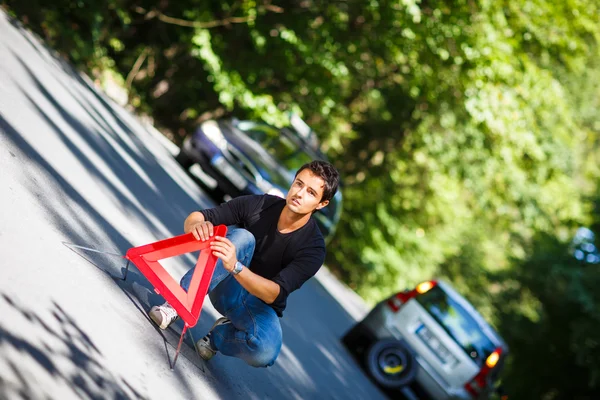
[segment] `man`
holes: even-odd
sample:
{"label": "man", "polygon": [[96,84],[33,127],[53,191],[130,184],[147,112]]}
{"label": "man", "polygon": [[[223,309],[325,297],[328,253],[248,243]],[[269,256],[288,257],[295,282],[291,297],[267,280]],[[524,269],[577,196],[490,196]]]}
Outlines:
{"label": "man", "polygon": [[[213,235],[213,225],[238,225],[243,228],[229,229],[226,237],[215,237],[210,249],[218,259],[209,288],[209,296],[213,305],[224,317],[217,320],[207,335],[196,343],[197,352],[205,360],[212,358],[217,352],[242,359],[251,366],[266,367],[274,364],[282,345],[282,334],[279,320],[286,306],[287,297],[317,272],[325,259],[325,245],[323,237],[311,215],[326,206],[337,191],[339,179],[338,171],[329,163],[322,161],[314,161],[301,167],[298,171],[285,199],[268,195],[241,196],[215,208],[191,213],[184,222],[185,233],[192,232],[196,239],[205,241]],[[152,308],[149,314],[152,320],[163,330],[178,318],[175,310],[166,303]],[[181,279],[180,284],[187,292],[193,273],[193,268]]]}

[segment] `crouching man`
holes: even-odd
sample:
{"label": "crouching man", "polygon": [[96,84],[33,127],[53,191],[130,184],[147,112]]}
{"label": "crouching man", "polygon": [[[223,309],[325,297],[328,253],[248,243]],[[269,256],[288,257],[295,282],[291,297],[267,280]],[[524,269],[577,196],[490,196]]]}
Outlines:
{"label": "crouching man", "polygon": [[[331,164],[323,161],[314,161],[301,167],[298,171],[285,199],[269,195],[254,195],[238,197],[215,208],[192,212],[184,222],[185,233],[192,232],[196,239],[204,241],[212,237],[214,225],[238,225],[242,228],[229,229],[226,237],[215,237],[210,249],[218,259],[209,288],[209,297],[213,305],[223,316],[217,320],[207,335],[196,343],[196,351],[205,360],[209,360],[218,352],[227,356],[238,357],[253,367],[266,367],[274,364],[282,345],[282,334],[280,322],[289,294],[298,289],[320,269],[326,255],[324,239],[311,214],[327,205],[338,189],[339,174]],[[175,311],[167,302],[150,310],[149,317],[163,330],[178,318]],[[182,277],[180,284],[187,292],[193,273],[193,268]]]}

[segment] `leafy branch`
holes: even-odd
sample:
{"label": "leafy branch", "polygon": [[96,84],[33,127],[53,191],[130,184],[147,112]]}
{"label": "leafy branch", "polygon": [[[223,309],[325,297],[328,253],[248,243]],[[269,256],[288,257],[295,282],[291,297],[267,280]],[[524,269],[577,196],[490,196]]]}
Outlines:
{"label": "leafy branch", "polygon": [[[225,26],[233,24],[241,24],[250,22],[256,20],[256,15],[250,15],[243,17],[230,17],[223,19],[203,22],[201,21],[194,21],[177,18],[166,15],[155,9],[149,11],[139,6],[135,6],[134,11],[145,16],[145,19],[148,20],[156,18],[163,22],[184,27],[208,29],[220,26]],[[283,13],[285,9],[271,4],[266,4],[261,7],[261,9],[277,13]]]}

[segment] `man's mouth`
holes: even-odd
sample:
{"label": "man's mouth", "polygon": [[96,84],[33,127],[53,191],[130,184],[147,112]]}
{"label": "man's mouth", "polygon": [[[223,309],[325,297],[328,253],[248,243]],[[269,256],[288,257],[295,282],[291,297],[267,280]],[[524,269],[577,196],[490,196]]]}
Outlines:
{"label": "man's mouth", "polygon": [[292,202],[297,205],[300,206],[300,203],[297,199],[293,199]]}

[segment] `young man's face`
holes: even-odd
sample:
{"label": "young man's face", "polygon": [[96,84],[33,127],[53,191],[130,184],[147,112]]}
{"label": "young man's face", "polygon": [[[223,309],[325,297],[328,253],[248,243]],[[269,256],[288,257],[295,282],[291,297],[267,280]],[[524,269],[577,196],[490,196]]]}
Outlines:
{"label": "young man's face", "polygon": [[286,203],[288,208],[295,213],[300,214],[309,214],[316,210],[323,208],[329,203],[329,200],[321,201],[323,194],[325,183],[322,178],[314,174],[308,169],[303,169],[296,177],[286,197]]}

